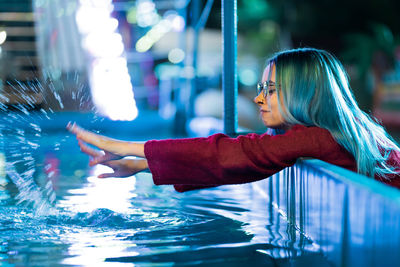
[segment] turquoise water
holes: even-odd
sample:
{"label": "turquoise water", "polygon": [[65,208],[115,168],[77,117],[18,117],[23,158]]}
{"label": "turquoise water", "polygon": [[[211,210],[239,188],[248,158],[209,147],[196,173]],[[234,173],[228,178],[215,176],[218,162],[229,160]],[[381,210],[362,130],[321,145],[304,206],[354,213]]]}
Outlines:
{"label": "turquoise water", "polygon": [[[261,192],[251,185],[229,186],[178,194],[171,186],[154,186],[149,172],[123,179],[97,179],[95,174],[104,171],[103,167],[89,168],[87,156],[80,153],[75,140],[63,129],[54,125],[65,125],[64,118],[50,118],[46,127],[39,123],[32,126],[2,127],[3,142],[0,160],[0,259],[0,266],[133,266],[237,266],[249,264],[255,266],[330,266],[312,242],[300,234],[282,218]],[[116,137],[127,139],[144,139],[149,137],[127,130]]]}

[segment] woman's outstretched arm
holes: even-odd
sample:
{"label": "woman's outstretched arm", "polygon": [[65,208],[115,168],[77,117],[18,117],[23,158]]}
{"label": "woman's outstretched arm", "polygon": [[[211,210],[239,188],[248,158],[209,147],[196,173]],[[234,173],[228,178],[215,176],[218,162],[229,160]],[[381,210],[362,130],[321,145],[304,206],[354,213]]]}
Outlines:
{"label": "woman's outstretched arm", "polygon": [[[103,173],[97,176],[100,178],[117,177],[128,177],[145,170],[149,168],[148,167],[147,160],[142,158],[122,158],[119,156],[106,151],[97,150],[87,145],[81,140],[79,139],[78,143],[82,152],[90,156],[89,166],[93,166],[97,164],[102,164],[111,168],[113,172],[109,173]],[[84,130],[80,128],[77,129],[75,128],[75,131],[79,131]],[[76,125],[72,127],[78,127]],[[71,128],[69,124],[69,129]]]}
{"label": "woman's outstretched arm", "polygon": [[113,139],[108,137],[96,134],[92,132],[86,130],[80,127],[74,123],[68,123],[67,128],[71,133],[75,134],[77,138],[82,150],[82,144],[86,143],[94,146],[104,151],[104,155],[97,157],[95,157],[91,163],[91,165],[100,164],[105,161],[119,159],[126,156],[135,156],[145,158],[144,149],[144,144],[142,143],[132,142]]}

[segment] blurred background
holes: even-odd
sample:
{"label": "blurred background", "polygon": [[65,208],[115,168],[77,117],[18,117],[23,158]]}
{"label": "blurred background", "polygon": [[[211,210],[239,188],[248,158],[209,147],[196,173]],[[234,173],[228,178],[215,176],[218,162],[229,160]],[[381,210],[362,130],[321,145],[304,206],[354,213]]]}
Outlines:
{"label": "blurred background", "polygon": [[[222,59],[221,14],[221,1],[207,0],[21,0],[8,1],[0,0],[0,100],[7,112],[21,109],[21,104],[27,110],[77,111],[81,113],[92,113],[114,120],[132,121],[141,117],[144,124],[155,124],[163,121],[175,136],[207,135],[222,130],[223,97],[221,89]],[[238,0],[238,115],[240,128],[245,131],[264,131],[255,106],[252,102],[266,60],[276,52],[285,49],[301,47],[314,47],[329,50],[341,60],[349,73],[354,94],[362,109],[378,118],[397,139],[400,135],[400,24],[398,18],[400,2],[393,0],[337,0],[333,1],[291,0]]]}
{"label": "blurred background", "polygon": [[[281,173],[288,179],[276,177],[259,186],[253,184],[224,187],[178,195],[171,186],[154,186],[149,173],[141,173],[126,179],[94,179],[98,174],[109,171],[104,166],[88,167],[88,157],[79,151],[75,138],[64,129],[68,121],[76,121],[86,128],[120,139],[140,141],[172,137],[203,136],[224,130],[222,80],[223,61],[220,0],[0,0],[0,215],[0,266],[104,266],[106,259],[126,261],[127,255],[133,263],[162,266],[200,264],[205,262],[204,266],[243,266],[246,262],[258,267],[263,262],[275,266],[319,266],[328,259],[339,265],[354,266],[360,259],[369,263],[364,265],[388,266],[397,259],[396,241],[398,211],[396,193],[366,182],[359,188],[357,179],[332,169],[325,174],[311,165]],[[340,59],[349,73],[354,94],[362,109],[378,118],[400,142],[400,0],[237,0],[238,25],[237,56],[238,96],[237,101],[240,132],[265,131],[253,100],[266,60],[279,50],[302,47],[312,47],[329,50]],[[347,179],[330,178],[330,173],[341,175]],[[394,257],[384,257],[393,251]]]}

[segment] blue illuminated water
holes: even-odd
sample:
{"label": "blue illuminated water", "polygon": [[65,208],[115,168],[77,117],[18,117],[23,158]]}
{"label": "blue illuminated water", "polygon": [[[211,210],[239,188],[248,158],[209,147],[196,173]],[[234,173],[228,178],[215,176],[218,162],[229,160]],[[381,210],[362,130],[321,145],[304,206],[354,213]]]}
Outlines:
{"label": "blue illuminated water", "polygon": [[[19,118],[12,128],[3,123],[2,134],[2,148],[0,157],[0,266],[133,266],[181,266],[195,265],[212,266],[242,266],[249,264],[256,266],[330,266],[310,240],[300,234],[282,218],[264,196],[250,185],[229,186],[177,194],[171,186],[154,186],[150,173],[144,173],[125,179],[96,179],[95,174],[104,171],[103,167],[89,168],[87,157],[79,152],[75,139],[62,128],[67,120],[81,120],[81,124],[90,126],[92,121],[88,117],[50,114],[46,119],[29,114],[25,122]],[[115,137],[127,139],[145,139],[165,134],[161,131],[147,135],[135,127],[115,127],[104,122],[107,128],[116,129]],[[145,117],[145,121],[154,121],[151,117]]]}

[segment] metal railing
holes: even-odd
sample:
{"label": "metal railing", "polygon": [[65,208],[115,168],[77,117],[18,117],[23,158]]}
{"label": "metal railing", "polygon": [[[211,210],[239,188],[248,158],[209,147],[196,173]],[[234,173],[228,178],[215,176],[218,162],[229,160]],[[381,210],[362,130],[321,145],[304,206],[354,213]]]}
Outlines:
{"label": "metal railing", "polygon": [[336,166],[317,160],[299,160],[296,164],[265,180],[254,183],[254,187],[269,199],[268,204],[277,209],[282,216],[304,237],[313,243],[314,247],[325,255],[328,260],[336,266],[399,266],[400,262],[400,211],[400,191],[380,182]]}

